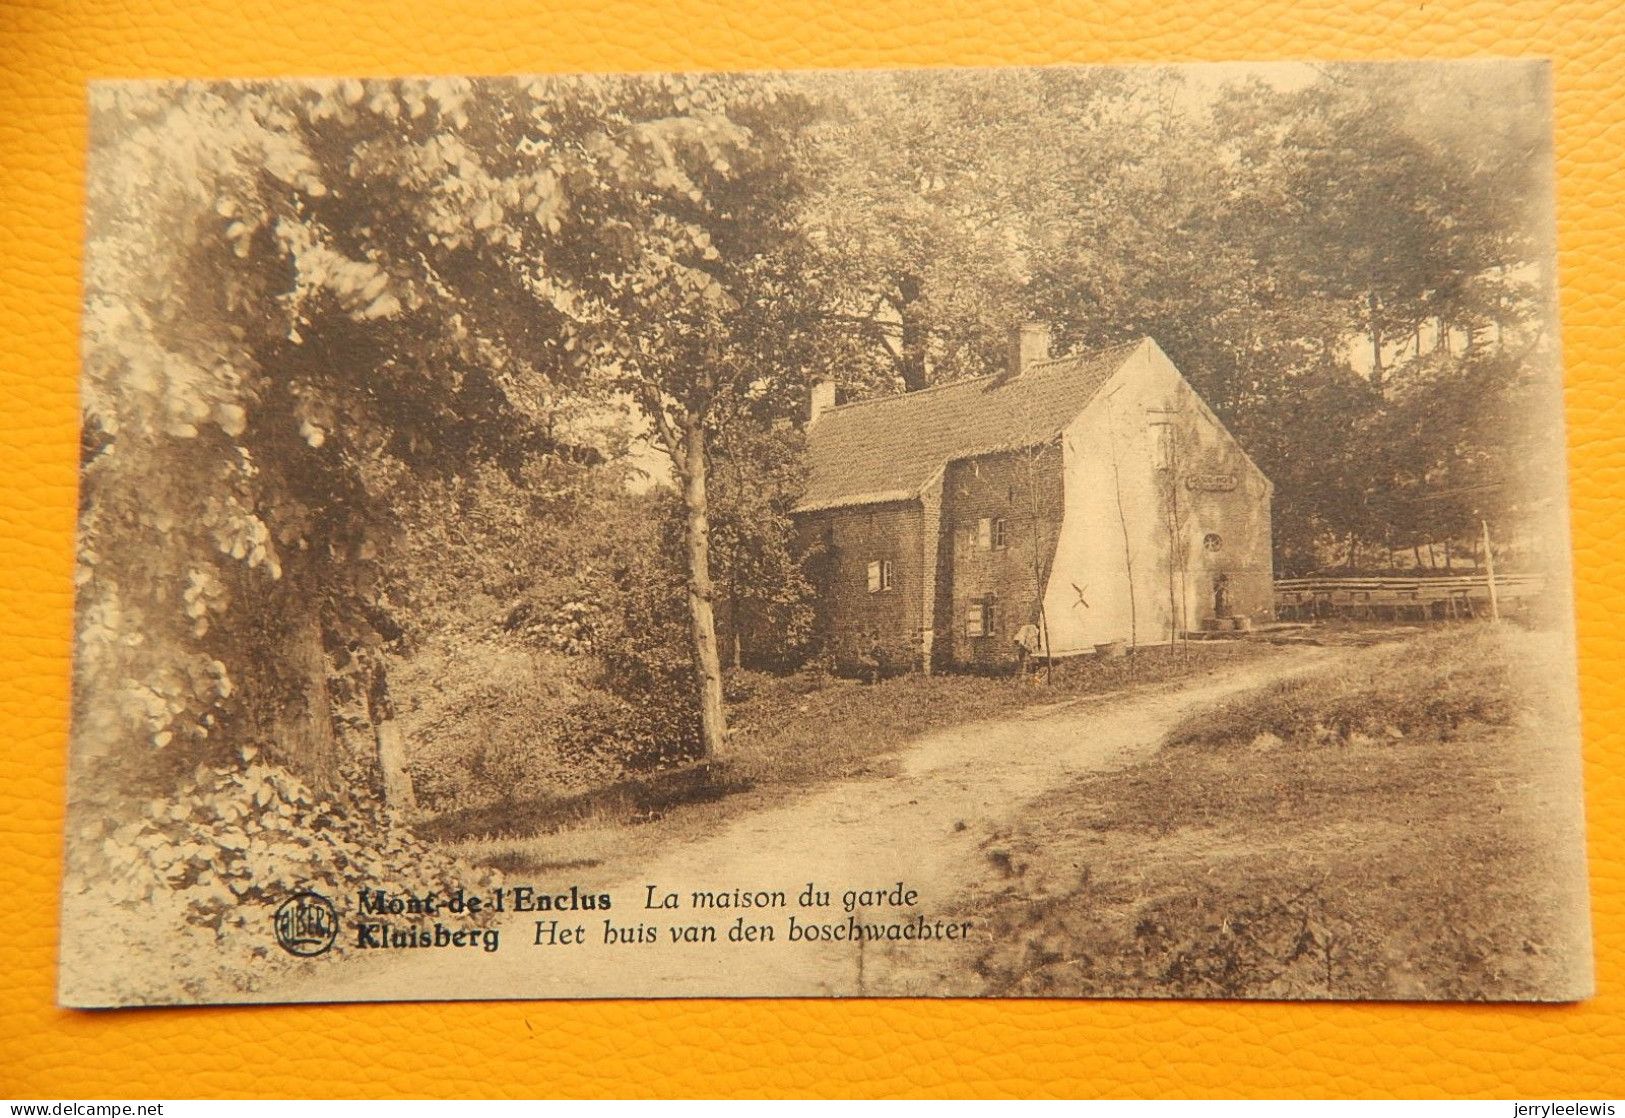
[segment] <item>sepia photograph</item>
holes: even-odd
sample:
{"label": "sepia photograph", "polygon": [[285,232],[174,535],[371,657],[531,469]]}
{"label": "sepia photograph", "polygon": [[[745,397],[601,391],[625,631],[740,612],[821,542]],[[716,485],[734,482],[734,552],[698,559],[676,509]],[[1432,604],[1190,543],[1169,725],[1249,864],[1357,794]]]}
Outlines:
{"label": "sepia photograph", "polygon": [[1530,60],[92,83],[89,93],[73,702],[58,998],[73,1007],[534,998],[977,997],[1575,1001],[1593,993],[1557,298],[1550,66]]}

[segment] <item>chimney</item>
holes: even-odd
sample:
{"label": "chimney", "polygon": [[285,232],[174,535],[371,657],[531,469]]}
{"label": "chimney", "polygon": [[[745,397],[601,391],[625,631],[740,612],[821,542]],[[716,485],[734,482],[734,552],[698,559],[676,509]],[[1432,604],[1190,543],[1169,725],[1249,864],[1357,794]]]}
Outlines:
{"label": "chimney", "polygon": [[1050,328],[1047,323],[1027,322],[1012,327],[1008,352],[1008,366],[1005,380],[1017,376],[1034,363],[1046,360],[1050,357]]}
{"label": "chimney", "polygon": [[836,384],[830,380],[820,380],[813,383],[810,395],[810,405],[807,426],[811,427],[824,412],[836,405]]}

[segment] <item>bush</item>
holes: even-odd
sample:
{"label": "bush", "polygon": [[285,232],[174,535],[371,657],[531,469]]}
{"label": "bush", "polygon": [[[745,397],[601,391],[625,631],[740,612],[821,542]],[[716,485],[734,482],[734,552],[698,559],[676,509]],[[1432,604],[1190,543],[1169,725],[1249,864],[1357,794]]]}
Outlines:
{"label": "bush", "polygon": [[[447,894],[459,888],[476,891],[502,884],[501,874],[471,866],[419,840],[403,820],[366,797],[318,797],[286,770],[260,762],[250,749],[245,762],[198,766],[163,797],[76,804],[73,819],[89,822],[69,845],[64,880],[64,907],[87,926],[72,942],[103,959],[111,952],[141,961],[121,966],[118,981],[130,984],[132,1001],[173,999],[179,991],[199,996],[254,990],[263,979],[298,964],[276,949],[263,928],[275,906],[294,893],[309,889],[337,900],[371,887]],[[110,977],[104,972],[89,974],[96,961],[64,953],[63,969],[78,972],[77,985],[105,987]],[[342,936],[331,949],[341,956],[348,949]]]}
{"label": "bush", "polygon": [[609,766],[612,773],[644,771],[697,758],[700,754],[701,742],[697,715],[686,695],[649,696],[641,703],[607,692],[593,691],[568,711],[559,732],[560,748],[567,763]]}

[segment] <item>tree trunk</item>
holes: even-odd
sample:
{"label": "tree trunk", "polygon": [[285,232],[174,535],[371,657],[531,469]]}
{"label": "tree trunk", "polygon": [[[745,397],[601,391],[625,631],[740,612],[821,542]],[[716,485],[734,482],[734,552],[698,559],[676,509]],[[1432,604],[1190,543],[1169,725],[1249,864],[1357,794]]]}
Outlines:
{"label": "tree trunk", "polygon": [[1382,355],[1383,339],[1381,327],[1378,316],[1379,312],[1379,298],[1375,291],[1368,292],[1369,326],[1372,354],[1371,384],[1380,390],[1384,384],[1384,371]]}
{"label": "tree trunk", "polygon": [[[728,592],[729,596],[728,627],[730,638],[730,657],[732,669],[737,672],[742,668],[742,628],[743,624],[741,611],[739,577],[740,553],[743,549],[737,539],[728,563]],[[730,453],[730,461],[733,467],[735,494],[743,494],[747,489],[747,480],[742,463],[737,456]]]}
{"label": "tree trunk", "polygon": [[317,793],[331,793],[338,789],[338,749],[333,727],[319,605],[315,595],[290,586],[281,603],[281,627],[285,637],[279,683],[271,692],[282,697],[262,723],[269,738],[268,751],[275,760],[289,769]]}
{"label": "tree trunk", "polygon": [[686,515],[686,547],[689,570],[688,591],[693,652],[700,702],[703,756],[709,758],[719,756],[725,747],[726,729],[722,690],[722,677],[714,613],[714,587],[710,571],[708,506],[706,488],[706,463],[703,427],[698,416],[690,414],[685,417],[683,436],[683,493]]}
{"label": "tree trunk", "polygon": [[1504,261],[1499,267],[1500,280],[1496,292],[1496,307],[1494,319],[1495,343],[1498,349],[1504,346],[1505,338],[1504,321],[1506,302],[1506,280],[1508,269],[1507,265]]}
{"label": "tree trunk", "polygon": [[729,563],[727,580],[728,605],[726,630],[728,635],[728,642],[730,666],[736,672],[742,668],[742,648],[740,602],[736,554],[733,562]]}
{"label": "tree trunk", "polygon": [[368,715],[373,726],[384,790],[385,803],[388,808],[408,814],[416,813],[415,793],[408,768],[404,738],[397,722],[389,691],[385,664],[380,661],[375,664],[368,692]]}
{"label": "tree trunk", "polygon": [[898,364],[906,392],[916,392],[927,387],[926,354],[928,332],[913,308],[921,293],[921,283],[913,277],[905,277],[898,285],[898,298],[896,307],[901,318],[902,332]]}
{"label": "tree trunk", "polygon": [[1486,572],[1490,603],[1492,620],[1498,622],[1500,618],[1497,587],[1493,554],[1493,546],[1490,535],[1487,520],[1481,521],[1483,534],[1483,550],[1485,557]]}

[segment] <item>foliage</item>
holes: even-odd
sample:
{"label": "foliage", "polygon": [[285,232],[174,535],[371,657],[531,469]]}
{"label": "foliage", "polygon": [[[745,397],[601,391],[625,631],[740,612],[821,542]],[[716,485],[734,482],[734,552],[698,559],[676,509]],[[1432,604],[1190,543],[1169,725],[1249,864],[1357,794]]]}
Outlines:
{"label": "foliage", "polygon": [[[758,84],[669,78],[598,80],[431,80],[119,85],[95,91],[86,273],[84,417],[74,815],[94,831],[81,881],[120,904],[169,897],[187,921],[223,936],[279,888],[442,875],[442,862],[377,813],[373,753],[336,732],[341,717],[362,727],[391,715],[372,701],[394,656],[431,643],[465,649],[498,625],[564,659],[596,657],[634,671],[578,673],[667,707],[578,691],[552,738],[518,717],[475,758],[509,794],[625,763],[657,763],[690,746],[688,679],[678,680],[666,631],[646,624],[674,581],[656,553],[627,562],[594,513],[612,507],[628,523],[641,513],[623,494],[629,426],[614,374],[659,339],[643,329],[719,296],[702,265],[718,255],[696,213],[725,211],[729,167],[752,133],[726,114]],[[124,802],[98,793],[107,772],[119,772]],[[357,794],[345,809],[332,808],[343,785]],[[239,758],[259,751],[270,765],[243,767]],[[462,731],[477,736],[491,720],[472,718]],[[605,731],[609,705],[623,724]]]}
{"label": "foliage", "polygon": [[[369,795],[333,798],[319,795],[287,771],[252,756],[240,763],[196,766],[170,795],[103,804],[104,810],[78,817],[82,831],[70,845],[64,885],[65,905],[74,912],[82,902],[96,911],[79,914],[90,928],[102,926],[103,947],[119,942],[153,955],[120,968],[120,981],[142,982],[145,968],[179,967],[178,972],[153,989],[161,1000],[202,983],[223,982],[211,995],[227,995],[292,964],[275,946],[268,918],[277,905],[296,892],[311,889],[336,900],[381,887],[450,896],[460,888],[476,892],[502,884],[500,873],[470,866],[416,839],[402,820],[385,811]],[[84,966],[69,950],[64,967]],[[348,947],[341,936],[332,950],[343,955]]]}
{"label": "foliage", "polygon": [[[716,285],[695,265],[714,253],[704,228],[673,213],[706,200],[686,168],[696,152],[717,179],[749,131],[725,117],[729,96],[695,79],[610,81],[400,81],[107,87],[97,93],[86,307],[86,479],[81,558],[81,692],[99,698],[82,720],[82,736],[105,751],[133,739],[194,749],[222,731],[266,744],[320,785],[334,780],[323,656],[377,635],[381,575],[394,539],[391,505],[403,488],[490,460],[516,472],[530,455],[559,448],[550,431],[556,395],[580,381],[589,358],[629,346],[628,308],[663,314],[711,297]],[[254,672],[253,705],[239,699]]]}
{"label": "foliage", "polygon": [[413,865],[415,885],[443,891],[474,882],[477,876],[413,839],[403,825],[364,799],[342,802],[319,798],[289,773],[255,760],[242,767],[197,767],[181,799],[149,801],[135,818],[121,822],[111,816],[97,821],[104,841],[87,847],[109,863],[99,877],[110,883],[117,902],[135,906],[151,903],[161,887],[182,892],[188,904],[187,923],[218,930],[242,926],[245,918],[236,905],[273,904],[301,888],[313,888],[339,896],[397,878],[403,865]]}
{"label": "foliage", "polygon": [[706,80],[695,93],[724,104],[741,129],[731,149],[713,145],[690,150],[682,167],[690,186],[685,195],[648,198],[644,210],[656,238],[672,227],[684,231],[684,243],[666,255],[667,266],[609,303],[615,320],[597,357],[609,386],[632,399],[654,428],[653,441],[667,456],[680,493],[692,687],[698,711],[701,754],[714,757],[726,747],[726,728],[717,630],[708,484],[716,429],[725,413],[762,410],[780,413],[806,384],[807,356],[816,351],[820,332],[806,309],[811,290],[799,281],[806,248],[797,228],[795,202],[805,185],[795,177],[792,153],[807,111],[804,98],[788,95],[781,82],[738,76]]}
{"label": "foliage", "polygon": [[577,467],[541,462],[517,485],[502,471],[489,471],[435,491],[408,512],[402,582],[392,590],[416,617],[413,640],[392,671],[410,697],[402,719],[413,743],[413,774],[422,804],[436,811],[572,793],[638,768],[688,757],[697,741],[673,495],[660,489],[636,497],[624,490],[625,473],[603,464]]}
{"label": "foliage", "polygon": [[806,573],[809,555],[797,548],[791,511],[803,487],[802,437],[788,422],[764,422],[747,412],[716,423],[712,439],[711,512],[714,552],[721,609],[720,626],[731,666],[737,670],[747,661],[758,667],[781,668],[798,666],[814,648],[814,585]]}
{"label": "foliage", "polygon": [[[1352,566],[1360,540],[1390,550],[1437,538],[1471,536],[1481,515],[1505,524],[1529,508],[1524,452],[1540,444],[1536,460],[1555,451],[1549,275],[1551,215],[1537,169],[1548,163],[1541,88],[1494,89],[1512,75],[1479,66],[1429,72],[1380,65],[1326,68],[1318,82],[1284,93],[1256,85],[1231,91],[1214,108],[1216,153],[1225,167],[1205,249],[1245,284],[1206,340],[1170,329],[1169,351],[1231,423],[1277,485],[1277,566],[1286,574],[1326,566],[1335,553]],[[1529,406],[1499,425],[1463,412],[1514,398]],[[1468,501],[1445,463],[1475,458],[1481,467]],[[1484,128],[1469,133],[1446,104],[1472,102]]]}
{"label": "foliage", "polygon": [[[803,218],[814,244],[809,281],[821,292],[832,367],[853,392],[919,390],[931,383],[982,374],[1001,363],[1003,339],[1013,321],[1033,307],[1035,261],[1058,236],[1089,237],[1123,216],[1093,205],[1065,208],[1060,191],[1098,199],[1115,173],[1132,162],[1133,112],[1125,96],[1134,84],[1120,72],[1100,69],[1005,72],[975,70],[809,77],[822,112],[813,125],[802,173],[813,186]],[[1078,272],[1067,278],[1066,297],[1085,304],[1127,264],[1102,252],[1100,273]]]}
{"label": "foliage", "polygon": [[[1276,484],[1277,568],[1286,575],[1354,559],[1360,546],[1394,549],[1471,534],[1478,518],[1517,523],[1534,505],[1518,457],[1527,448],[1540,461],[1560,450],[1553,373],[1549,127],[1539,69],[1468,65],[1439,69],[1373,64],[1317,67],[1312,80],[1254,78],[1200,91],[1175,70],[887,75],[835,83],[813,136],[819,183],[806,208],[824,255],[814,281],[831,288],[830,321],[849,346],[840,371],[849,392],[908,390],[1000,368],[1006,328],[1020,317],[1051,320],[1062,347],[1089,347],[1154,336]],[[1448,475],[1476,462],[1470,491]]]}

